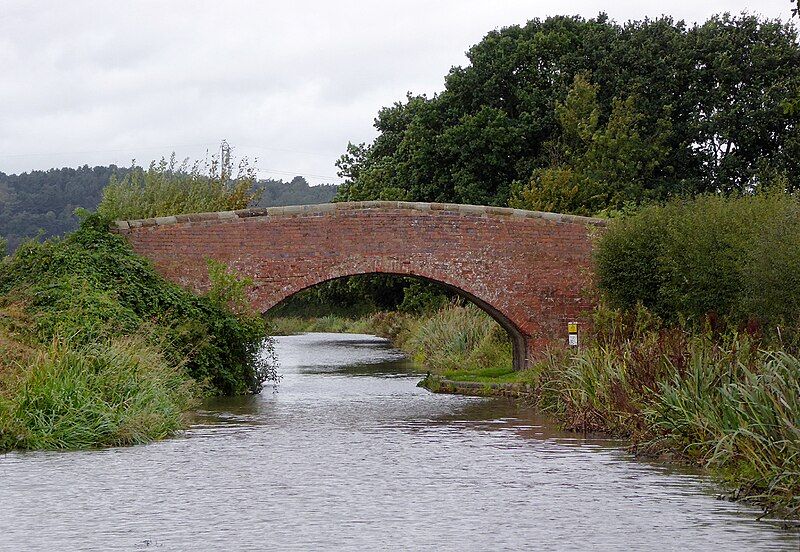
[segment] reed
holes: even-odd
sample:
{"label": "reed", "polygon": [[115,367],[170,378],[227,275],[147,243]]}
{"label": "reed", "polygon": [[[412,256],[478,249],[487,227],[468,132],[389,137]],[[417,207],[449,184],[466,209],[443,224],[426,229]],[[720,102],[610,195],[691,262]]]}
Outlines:
{"label": "reed", "polygon": [[685,374],[674,371],[672,377],[661,383],[652,403],[646,410],[647,419],[657,435],[654,439],[696,458],[748,496],[777,504],[795,514],[800,510],[800,358],[783,352],[760,352],[756,361],[751,363],[738,359],[715,359],[705,351],[696,351]]}
{"label": "reed", "polygon": [[160,350],[141,337],[132,336],[90,345],[70,343],[69,339],[54,339],[50,345],[28,354],[28,363],[7,363],[0,376],[0,450],[22,449],[33,450],[71,449],[138,444],[168,436],[182,427],[182,413],[188,409],[197,395],[196,385],[181,368],[166,360]]}

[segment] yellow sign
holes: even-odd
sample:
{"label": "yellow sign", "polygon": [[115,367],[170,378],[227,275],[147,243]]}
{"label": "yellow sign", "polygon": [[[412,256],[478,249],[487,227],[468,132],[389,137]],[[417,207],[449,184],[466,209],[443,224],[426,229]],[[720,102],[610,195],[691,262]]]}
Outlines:
{"label": "yellow sign", "polygon": [[573,333],[577,333],[577,323],[575,322],[569,322],[568,325],[568,333],[572,334]]}

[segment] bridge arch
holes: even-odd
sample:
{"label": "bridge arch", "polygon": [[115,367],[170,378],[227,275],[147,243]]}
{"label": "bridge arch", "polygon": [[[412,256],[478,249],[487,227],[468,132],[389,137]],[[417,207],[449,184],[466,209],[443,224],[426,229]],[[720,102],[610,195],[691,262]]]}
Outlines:
{"label": "bridge arch", "polygon": [[151,259],[162,276],[200,292],[208,288],[207,259],[214,259],[232,266],[255,281],[249,295],[254,306],[263,312],[304,288],[339,277],[373,273],[415,276],[444,284],[478,305],[508,330],[515,344],[515,367],[528,365],[545,347],[567,343],[567,321],[584,319],[594,304],[591,279],[592,234],[605,223],[599,219],[486,206],[375,201],[284,207],[183,215],[113,223],[113,229],[127,238],[137,252]]}
{"label": "bridge arch", "polygon": [[[253,302],[254,306],[264,313],[301,292],[327,282],[342,278],[375,274],[390,275],[402,277],[412,277],[437,284],[447,289],[460,297],[469,301],[486,313],[506,331],[512,343],[514,369],[520,369],[525,366],[526,344],[525,336],[512,320],[491,304],[456,285],[418,274],[404,273],[376,272],[354,272],[317,281],[295,291],[290,291],[287,295],[265,309],[264,304],[256,298]],[[273,301],[276,296],[272,296],[269,301]]]}

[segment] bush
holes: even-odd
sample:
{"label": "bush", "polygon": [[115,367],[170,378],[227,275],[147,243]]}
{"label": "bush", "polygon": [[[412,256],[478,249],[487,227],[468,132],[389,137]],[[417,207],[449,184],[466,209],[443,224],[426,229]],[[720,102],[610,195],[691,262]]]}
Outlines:
{"label": "bush", "polygon": [[793,196],[775,194],[734,198],[702,197],[692,201],[675,200],[665,205],[648,207],[632,217],[613,222],[599,241],[596,254],[598,285],[612,307],[630,309],[640,303],[670,323],[685,319],[696,325],[720,318],[726,325],[743,326],[749,323],[768,328],[796,329],[800,310],[800,204]]}
{"label": "bush", "polygon": [[80,229],[62,240],[53,239],[43,243],[29,242],[21,246],[13,258],[0,269],[0,308],[23,304],[30,318],[30,326],[24,326],[29,345],[47,343],[55,337],[67,336],[73,344],[85,344],[137,333],[145,326],[148,334],[157,337],[167,359],[176,364],[185,363],[188,374],[198,381],[206,383],[214,393],[239,394],[258,391],[265,378],[274,376],[274,371],[260,351],[265,341],[266,327],[259,315],[232,312],[226,302],[233,299],[231,295],[199,297],[161,278],[147,260],[136,255],[124,239],[107,231],[106,221],[97,215],[84,219]]}
{"label": "bush", "polygon": [[103,196],[97,210],[98,214],[110,220],[119,219],[123,220],[140,219],[189,213],[223,211],[242,209],[259,198],[253,187],[256,180],[255,172],[245,160],[239,165],[237,177],[233,178],[233,168],[229,159],[222,161],[215,159],[204,165],[196,161],[191,167],[187,161],[177,164],[174,153],[169,162],[162,158],[159,163],[153,162],[146,171],[133,165],[120,181],[114,176],[103,191]]}

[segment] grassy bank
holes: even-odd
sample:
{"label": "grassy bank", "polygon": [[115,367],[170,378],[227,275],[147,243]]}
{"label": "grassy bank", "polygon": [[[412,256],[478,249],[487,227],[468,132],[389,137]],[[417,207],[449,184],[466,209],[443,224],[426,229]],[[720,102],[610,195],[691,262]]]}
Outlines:
{"label": "grassy bank", "polygon": [[566,427],[578,431],[602,431],[631,439],[636,449],[644,454],[692,463],[708,468],[738,496],[747,497],[795,518],[800,510],[800,379],[800,358],[786,352],[766,349],[765,342],[747,335],[729,335],[698,334],[678,329],[651,329],[630,332],[623,337],[596,340],[587,347],[573,353],[551,352],[533,369],[537,402],[544,409],[556,415]]}
{"label": "grassy bank", "polygon": [[213,290],[202,298],[162,279],[148,261],[136,255],[122,238],[108,232],[106,220],[90,215],[78,231],[62,239],[23,244],[12,257],[0,261],[0,451],[14,449],[68,449],[140,443],[167,436],[183,426],[183,413],[197,399],[208,394],[238,394],[258,391],[265,380],[274,377],[274,368],[260,353],[267,332],[262,318],[243,307],[241,282],[222,266],[209,265]]}

